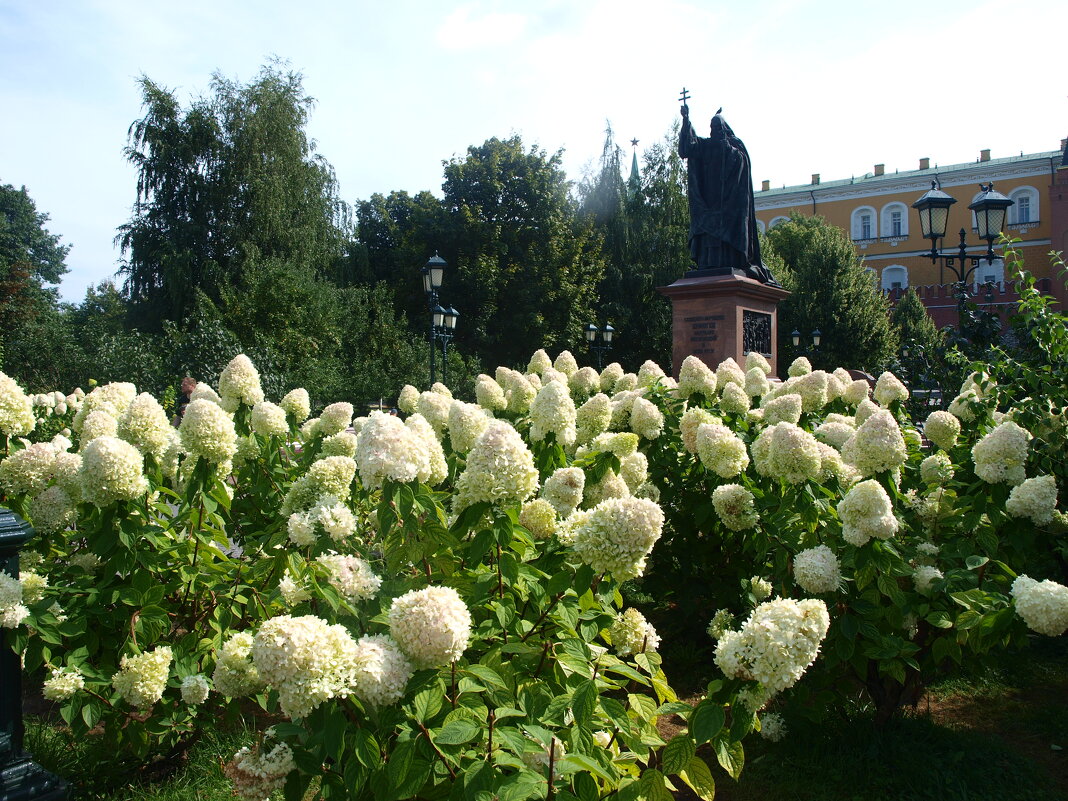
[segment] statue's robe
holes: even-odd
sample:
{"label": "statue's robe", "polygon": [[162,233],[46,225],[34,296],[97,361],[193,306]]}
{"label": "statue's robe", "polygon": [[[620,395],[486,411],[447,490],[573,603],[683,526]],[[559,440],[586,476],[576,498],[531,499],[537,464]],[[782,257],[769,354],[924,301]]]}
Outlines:
{"label": "statue's robe", "polygon": [[760,253],[753,196],[750,159],[745,146],[718,114],[713,124],[713,136],[708,138],[697,136],[688,118],[684,118],[679,141],[679,154],[688,161],[688,196],[691,219],[689,245],[691,258],[697,269],[720,274],[738,274],[776,285],[775,279],[763,264]]}

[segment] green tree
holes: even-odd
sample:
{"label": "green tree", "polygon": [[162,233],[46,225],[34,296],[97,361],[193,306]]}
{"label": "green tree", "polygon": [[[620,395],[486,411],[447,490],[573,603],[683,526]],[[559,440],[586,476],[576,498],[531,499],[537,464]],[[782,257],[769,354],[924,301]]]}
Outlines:
{"label": "green tree", "polygon": [[807,217],[794,213],[789,221],[776,226],[768,232],[763,253],[766,262],[778,279],[792,294],[778,306],[779,355],[787,363],[798,354],[790,339],[790,332],[797,329],[805,335],[817,328],[823,333],[821,347],[809,358],[816,367],[829,369],[840,366],[876,373],[891,363],[897,348],[897,333],[890,321],[888,301],[878,288],[845,232],[820,217]]}
{"label": "green tree", "polygon": [[175,94],[143,76],[140,81],[146,114],[131,125],[126,156],[139,172],[133,218],[120,228],[118,239],[124,258],[125,290],[131,302],[134,322],[158,330],[163,320],[180,320],[192,310],[198,289],[216,303],[229,291],[242,289],[250,274],[275,259],[321,278],[334,278],[345,268],[351,236],[348,206],[340,201],[333,171],[304,131],[314,102],[303,90],[301,75],[272,66],[264,67],[252,83],[240,84],[216,74],[211,81],[211,93],[183,109]]}
{"label": "green tree", "polygon": [[48,214],[39,212],[25,187],[18,189],[8,183],[0,186],[0,358],[4,364],[11,364],[18,370],[18,364],[5,355],[7,340],[26,336],[19,330],[40,315],[56,312],[57,296],[55,288],[48,288],[47,284],[58,284],[67,270],[65,259],[70,246],[60,244],[60,237],[49,232],[45,226],[49,218]]}
{"label": "green tree", "polygon": [[583,340],[582,328],[594,315],[597,287],[604,269],[599,240],[590,222],[581,218],[560,163],[560,151],[550,156],[536,146],[526,149],[518,135],[505,140],[493,138],[445,164],[444,207],[452,237],[439,253],[456,269],[448,278],[447,297],[463,299],[461,325],[457,330],[457,342],[478,353],[485,364],[525,364],[532,350],[577,348]]}

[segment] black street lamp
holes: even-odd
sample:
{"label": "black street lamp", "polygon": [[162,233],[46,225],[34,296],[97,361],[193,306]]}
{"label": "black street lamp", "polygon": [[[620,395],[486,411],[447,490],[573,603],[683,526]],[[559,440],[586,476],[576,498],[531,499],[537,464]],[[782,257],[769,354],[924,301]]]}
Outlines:
{"label": "black street lamp", "polygon": [[[11,647],[6,630],[0,627],[0,797],[6,801],[62,801],[68,797],[68,789],[65,782],[45,770],[33,760],[31,755],[23,750],[25,732],[22,707],[22,669],[20,656]],[[34,533],[31,526],[10,510],[0,507],[0,570],[13,578],[19,577],[19,549]]]}
{"label": "black street lamp", "polygon": [[454,337],[454,332],[459,316],[458,311],[451,306],[442,310],[442,319],[443,323],[438,329],[437,336],[442,344],[442,369],[443,381],[447,386],[448,380],[447,375],[448,365],[447,356],[448,344]]}
{"label": "black street lamp", "polygon": [[[944,238],[948,224],[949,209],[957,200],[941,190],[934,181],[932,188],[912,204],[919,214],[923,238],[931,239],[931,249],[928,255],[933,263],[938,262],[951,271],[956,279],[955,292],[958,302],[958,312],[962,321],[967,294],[966,287],[971,276],[984,260],[991,265],[996,257],[993,248],[993,243],[1004,230],[1007,210],[1015,202],[994,189],[993,184],[980,185],[981,195],[967,207],[975,213],[978,237],[987,242],[987,252],[982,256],[967,254],[965,228],[959,230],[959,244],[956,251],[939,252],[936,246],[937,240]],[[965,267],[970,260],[971,266]]]}
{"label": "black street lamp", "polygon": [[796,329],[791,332],[791,341],[795,351],[800,356],[806,356],[815,354],[817,352],[822,340],[822,333],[818,328],[811,331],[811,347],[801,345],[802,333]]}
{"label": "black street lamp", "polygon": [[431,315],[429,334],[430,358],[430,384],[435,383],[436,378],[435,359],[437,332],[438,327],[442,324],[444,312],[438,302],[438,291],[442,284],[446,262],[436,253],[427,262],[421,270],[424,290]]}
{"label": "black street lamp", "polygon": [[[599,371],[603,369],[603,354],[611,349],[613,337],[616,330],[611,324],[606,323],[603,329],[599,329],[594,323],[588,323],[584,329],[584,335],[589,345],[590,349],[597,353],[598,369]],[[601,343],[597,344],[598,333],[601,338]]]}

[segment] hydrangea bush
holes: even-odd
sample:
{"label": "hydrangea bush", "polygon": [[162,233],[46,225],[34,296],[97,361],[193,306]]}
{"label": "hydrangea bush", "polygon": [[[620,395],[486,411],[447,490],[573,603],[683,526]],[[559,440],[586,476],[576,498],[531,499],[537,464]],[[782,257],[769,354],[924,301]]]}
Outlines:
{"label": "hydrangea bush", "polygon": [[[779,621],[777,630],[755,638],[744,625],[731,665],[694,704],[680,701],[662,668],[658,631],[620,592],[623,582],[642,576],[664,535],[665,515],[649,477],[648,448],[671,433],[661,388],[671,381],[651,362],[639,376],[579,370],[571,356],[535,356],[529,375],[507,370],[479,378],[478,404],[450,398],[445,387],[401,393],[406,420],[378,413],[354,419],[349,404],[333,404],[311,419],[307,393],[295,391],[275,403],[264,396],[254,364],[242,355],[226,367],[218,389],[199,386],[178,429],[171,428],[158,403],[128,383],[98,386],[72,409],[70,432],[33,445],[28,401],[17,384],[0,373],[0,431],[7,439],[0,477],[4,501],[33,522],[37,534],[23,554],[20,577],[0,575],[0,625],[75,737],[102,737],[115,753],[147,761],[174,754],[191,742],[200,719],[260,708],[265,731],[223,767],[240,797],[259,800],[282,788],[287,797],[397,799],[487,793],[508,801],[530,798],[663,797],[685,783],[706,800],[714,796],[714,764],[737,776],[744,762],[743,739],[761,725],[760,700],[797,679],[819,652],[828,612],[820,599],[789,609],[752,603],[753,619]],[[677,715],[687,726],[665,742],[656,721]],[[743,456],[732,439],[718,458],[744,471]],[[779,654],[785,638],[797,646]]]}

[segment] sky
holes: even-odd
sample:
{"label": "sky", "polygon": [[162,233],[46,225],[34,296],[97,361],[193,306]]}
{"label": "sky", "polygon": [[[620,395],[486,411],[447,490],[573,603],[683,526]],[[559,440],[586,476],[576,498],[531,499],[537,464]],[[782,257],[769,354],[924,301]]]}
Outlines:
{"label": "sky", "polygon": [[350,202],[395,190],[441,192],[442,163],[491,138],[516,134],[551,153],[561,149],[567,177],[578,182],[600,156],[607,122],[629,158],[634,137],[640,152],[664,137],[679,114],[679,92],[685,85],[694,122],[710,118],[719,107],[752,156],[754,182],[769,179],[772,186],[808,183],[813,172],[826,181],[864,174],[883,162],[888,172],[916,169],[921,156],[943,165],[974,161],[985,147],[996,157],[1055,150],[1068,131],[1068,105],[1060,40],[1068,22],[1064,0],[847,2],[807,0],[613,0],[331,1],[325,0],[183,0],[179,3],[121,0],[0,0],[0,183],[26,186],[51,231],[72,247],[60,293],[65,301],[80,302],[88,287],[115,276],[121,257],[112,240],[135,200],[136,173],[123,157],[129,125],[142,115],[139,75],[173,90],[184,104],[207,92],[213,72],[247,83],[275,56],[303,75],[305,91],[317,100],[307,130],[336,172],[342,198]]}

